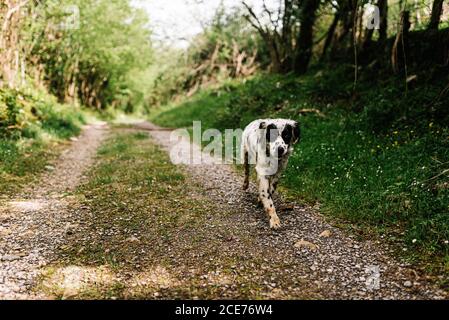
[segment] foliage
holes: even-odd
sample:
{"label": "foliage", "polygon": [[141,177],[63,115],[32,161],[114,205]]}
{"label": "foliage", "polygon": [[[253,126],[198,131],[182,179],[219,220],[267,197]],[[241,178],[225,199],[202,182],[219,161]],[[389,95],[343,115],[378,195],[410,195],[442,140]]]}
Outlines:
{"label": "foliage", "polygon": [[60,104],[56,101],[56,98],[41,90],[37,90],[31,88],[20,90],[6,89],[0,90],[0,138],[18,139],[23,138],[34,138],[38,136],[40,132],[45,132],[53,135],[59,138],[66,138],[80,133],[80,126],[84,121],[83,115],[79,109],[73,106]]}
{"label": "foliage", "polygon": [[[71,0],[55,1],[51,0],[34,7],[34,14],[29,16],[28,27],[25,36],[25,41],[32,45],[29,49],[30,62],[34,64],[41,63],[44,67],[44,76],[51,91],[62,100],[74,101],[79,100],[84,105],[102,109],[109,105],[130,111],[143,102],[143,89],[136,84],[143,74],[137,71],[146,69],[151,62],[151,54],[150,33],[146,16],[143,12],[132,8],[127,0],[100,1],[86,0]],[[75,22],[72,26],[67,24],[67,8],[79,8],[79,21],[75,18]]]}
{"label": "foliage", "polygon": [[0,193],[16,191],[21,185],[33,179],[57,153],[59,149],[57,142],[78,134],[85,119],[80,109],[74,106],[59,104],[54,97],[42,90],[38,90],[31,86],[23,90],[4,89],[0,90]]}
{"label": "foliage", "polygon": [[192,43],[185,52],[163,47],[158,50],[157,58],[158,62],[153,65],[153,80],[149,105],[155,106],[165,104],[172,99],[184,94],[191,97],[198,89],[213,86],[229,79],[247,77],[255,73],[259,65],[268,65],[267,55],[259,37],[244,19],[240,11],[226,12],[222,7],[217,12],[208,27],[200,34],[193,39]]}

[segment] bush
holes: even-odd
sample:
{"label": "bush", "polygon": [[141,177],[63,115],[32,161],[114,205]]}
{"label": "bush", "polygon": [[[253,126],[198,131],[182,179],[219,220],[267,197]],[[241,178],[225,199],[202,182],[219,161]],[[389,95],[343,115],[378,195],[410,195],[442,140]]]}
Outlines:
{"label": "bush", "polygon": [[24,122],[23,109],[18,98],[18,93],[15,91],[8,91],[0,90],[0,136],[5,136],[12,137],[17,135],[24,126]]}
{"label": "bush", "polygon": [[84,123],[84,118],[79,108],[73,106],[60,104],[56,102],[55,98],[43,92],[34,91],[0,90],[0,138],[7,139],[32,138],[37,138],[40,131],[48,133],[58,138],[64,139],[77,134],[80,132],[80,125]]}
{"label": "bush", "polygon": [[55,148],[54,141],[68,138],[79,133],[84,120],[83,114],[77,107],[59,104],[54,98],[45,92],[34,89],[30,87],[20,91],[14,90],[0,90],[0,193],[15,193],[24,183],[29,183],[34,176],[43,170],[50,159],[54,157],[59,149]]}

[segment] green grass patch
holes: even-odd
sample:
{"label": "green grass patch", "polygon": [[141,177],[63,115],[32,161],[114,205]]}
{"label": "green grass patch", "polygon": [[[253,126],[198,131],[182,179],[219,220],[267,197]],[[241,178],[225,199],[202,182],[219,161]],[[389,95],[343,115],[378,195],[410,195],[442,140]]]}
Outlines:
{"label": "green grass patch", "polygon": [[[320,202],[323,213],[347,221],[349,226],[362,233],[379,232],[388,236],[391,241],[400,243],[400,249],[405,248],[407,258],[429,262],[430,266],[449,271],[449,172],[449,141],[447,97],[434,101],[442,86],[435,82],[420,83],[405,92],[402,80],[389,77],[374,88],[369,81],[369,71],[362,74],[355,95],[353,91],[353,84],[348,67],[342,66],[329,72],[313,71],[301,78],[290,76],[260,76],[242,83],[227,84],[218,90],[202,91],[184,102],[155,110],[150,119],[159,125],[171,127],[192,127],[192,121],[202,121],[202,129],[215,128],[222,130],[229,128],[243,128],[254,119],[268,117],[286,117],[298,120],[302,126],[302,140],[296,148],[281,183],[286,193],[296,199],[313,203]],[[313,113],[309,109],[317,109],[321,114]]]}
{"label": "green grass patch", "polygon": [[21,91],[0,89],[0,194],[12,194],[18,191],[23,185],[32,181],[58,153],[61,148],[61,142],[70,137],[79,134],[81,130],[81,126],[85,121],[82,111],[76,106],[59,104],[54,97],[44,92],[32,88],[28,88]]}

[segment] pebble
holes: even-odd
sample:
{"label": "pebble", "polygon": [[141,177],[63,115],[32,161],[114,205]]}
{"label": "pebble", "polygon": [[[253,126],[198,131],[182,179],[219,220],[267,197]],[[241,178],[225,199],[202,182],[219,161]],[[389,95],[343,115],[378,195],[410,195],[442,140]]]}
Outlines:
{"label": "pebble", "polygon": [[14,261],[19,259],[21,258],[17,255],[7,255],[9,254],[2,256],[1,255],[0,260],[7,261]]}

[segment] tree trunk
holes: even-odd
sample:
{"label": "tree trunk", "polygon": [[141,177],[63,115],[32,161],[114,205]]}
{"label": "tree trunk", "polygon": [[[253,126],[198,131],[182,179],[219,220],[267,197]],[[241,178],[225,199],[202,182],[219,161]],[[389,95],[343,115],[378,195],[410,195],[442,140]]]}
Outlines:
{"label": "tree trunk", "polygon": [[384,42],[387,38],[388,22],[388,0],[378,0],[379,13],[380,17],[379,34],[379,38],[380,42]]}
{"label": "tree trunk", "polygon": [[284,0],[284,10],[282,22],[283,23],[282,28],[282,41],[285,47],[285,56],[290,58],[293,54],[292,31],[292,25],[291,27],[292,22],[293,6],[293,1],[291,0]]}
{"label": "tree trunk", "polygon": [[303,0],[300,10],[299,14],[300,28],[297,43],[297,52],[294,61],[294,71],[298,74],[302,74],[306,72],[312,55],[313,39],[313,27],[315,22],[317,9],[319,8],[320,0]]}
{"label": "tree trunk", "polygon": [[247,4],[243,1],[243,5],[247,8],[249,15],[245,15],[245,17],[250,24],[258,31],[266,45],[270,56],[271,63],[270,68],[272,73],[277,73],[281,72],[282,66],[282,57],[280,53],[279,45],[279,41],[276,39],[278,35],[276,29],[273,33],[269,28],[264,26],[256,15],[252,8]]}
{"label": "tree trunk", "polygon": [[340,13],[341,12],[337,11],[329,28],[322,51],[321,60],[325,59],[326,53],[334,37],[335,31],[337,26],[340,19]]}
{"label": "tree trunk", "polygon": [[340,16],[339,18],[341,27],[339,29],[337,24],[337,30],[336,35],[331,48],[331,57],[338,53],[341,49],[345,47],[345,40],[350,31],[352,30],[354,21],[354,11],[352,7],[352,1],[341,1],[338,2],[340,9]]}
{"label": "tree trunk", "polygon": [[434,0],[432,8],[431,16],[430,21],[428,26],[428,30],[437,30],[438,28],[443,9],[443,0]]}
{"label": "tree trunk", "polygon": [[266,42],[270,57],[271,63],[270,67],[270,71],[274,73],[280,73],[281,69],[281,63],[278,51],[276,45],[275,39],[270,37],[271,36],[267,36],[265,42]]}
{"label": "tree trunk", "polygon": [[410,15],[409,11],[402,11],[401,16],[399,27],[392,49],[391,58],[391,62],[393,70],[397,74],[400,70],[402,65],[406,68],[406,57],[408,50],[408,34],[410,27]]}

